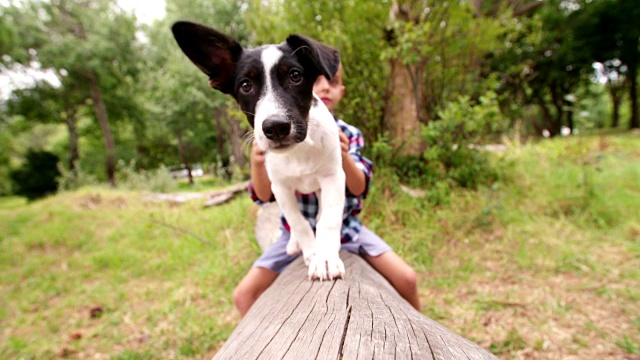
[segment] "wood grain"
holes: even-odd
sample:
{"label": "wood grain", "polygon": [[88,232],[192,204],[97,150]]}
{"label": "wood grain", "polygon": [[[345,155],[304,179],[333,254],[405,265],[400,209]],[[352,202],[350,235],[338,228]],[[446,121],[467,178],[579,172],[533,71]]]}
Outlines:
{"label": "wood grain", "polygon": [[299,258],[284,271],[273,284],[256,302],[214,358],[219,359],[497,359],[492,354],[470,341],[452,332],[443,326],[421,314],[399,295],[389,283],[360,257],[343,251],[341,257],[345,264],[347,276],[344,280],[321,282],[312,282],[307,279],[307,269]]}

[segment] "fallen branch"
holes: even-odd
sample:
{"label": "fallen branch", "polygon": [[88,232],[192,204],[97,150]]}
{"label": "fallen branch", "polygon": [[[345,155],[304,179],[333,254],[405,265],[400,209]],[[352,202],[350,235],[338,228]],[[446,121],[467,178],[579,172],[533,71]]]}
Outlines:
{"label": "fallen branch", "polygon": [[233,198],[237,194],[246,190],[249,182],[243,182],[220,190],[204,193],[206,192],[174,193],[156,193],[148,194],[143,196],[143,201],[160,202],[171,202],[169,203],[180,205],[188,201],[199,199],[205,199],[204,207],[207,208],[225,203]]}

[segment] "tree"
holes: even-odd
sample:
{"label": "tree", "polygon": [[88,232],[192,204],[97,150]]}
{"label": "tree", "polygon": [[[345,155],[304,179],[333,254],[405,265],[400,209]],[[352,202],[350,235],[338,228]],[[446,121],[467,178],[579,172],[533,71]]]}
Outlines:
{"label": "tree", "polygon": [[[385,128],[389,130],[391,136],[396,142],[396,147],[400,147],[403,154],[418,155],[425,149],[420,138],[420,122],[426,123],[427,117],[423,93],[423,76],[428,57],[423,51],[419,51],[419,54],[406,55],[406,50],[413,49],[414,45],[412,42],[420,38],[428,39],[427,27],[420,24],[425,16],[426,1],[420,1],[408,3],[399,3],[395,0],[390,9],[391,29],[389,33],[390,46],[398,51],[389,54],[389,67],[390,79],[387,91],[384,118]],[[431,48],[426,46],[421,50],[426,50]]]}
{"label": "tree", "polygon": [[532,105],[539,109],[539,114],[530,118],[530,125],[538,135],[546,130],[553,136],[560,134],[562,125],[574,130],[573,115],[577,99],[576,94],[588,78],[582,70],[586,67],[591,68],[592,62],[586,52],[577,43],[573,34],[572,9],[568,4],[576,3],[559,0],[548,0],[544,5],[525,17],[518,17],[512,31],[506,32],[503,41],[508,46],[496,49],[490,55],[487,62],[487,74],[500,73],[500,90],[505,100],[502,108],[513,109],[512,117],[523,117],[523,108]]}
{"label": "tree", "polygon": [[508,9],[498,7],[491,16],[485,16],[466,2],[457,2],[395,1],[391,8],[391,23],[389,27],[389,49],[384,53],[389,62],[391,70],[390,88],[385,109],[385,122],[394,138],[405,139],[412,139],[406,153],[416,155],[426,148],[429,144],[415,144],[421,125],[439,119],[438,113],[450,102],[455,101],[461,96],[467,95],[477,100],[486,89],[487,85],[481,75],[483,62],[487,54],[503,47],[502,39],[512,28],[513,15]]}
{"label": "tree", "polygon": [[[638,97],[638,70],[640,66],[640,49],[639,45],[640,33],[640,9],[633,0],[601,0],[586,3],[575,14],[575,36],[580,47],[587,50],[592,60],[600,62],[606,66],[605,71],[614,71],[625,78],[628,85],[630,104],[630,128],[640,128]],[[614,104],[614,123],[618,123],[615,117],[616,104],[619,100],[614,85],[611,89],[612,100]],[[606,64],[614,65],[615,69]]]}
{"label": "tree", "polygon": [[[191,174],[191,164],[198,159],[207,158],[212,161],[221,160],[227,166],[232,158],[235,164],[242,169],[246,160],[242,145],[244,132],[240,125],[243,120],[231,116],[233,107],[226,96],[211,89],[208,85],[206,77],[192,65],[180,50],[170,32],[171,25],[175,20],[185,19],[203,23],[220,29],[244,42],[247,36],[242,17],[243,1],[192,1],[187,3],[169,0],[167,4],[168,17],[153,24],[147,31],[150,41],[145,50],[145,65],[147,69],[141,82],[150,96],[151,101],[145,103],[153,123],[167,130],[169,134],[175,141],[179,161],[189,174],[189,182],[193,181]],[[217,144],[212,150],[211,142]],[[230,142],[231,150],[227,149]]]}
{"label": "tree", "polygon": [[[23,45],[10,54],[11,61],[28,66],[36,62],[46,69],[56,69],[65,76],[89,99],[103,134],[106,158],[106,172],[110,183],[115,186],[116,147],[109,118],[120,109],[127,109],[131,97],[122,96],[118,99],[108,98],[112,94],[117,97],[127,85],[133,83],[130,78],[136,76],[135,25],[134,17],[119,10],[114,0],[54,0],[50,2],[32,0],[23,2],[20,6],[5,9],[11,16]],[[110,102],[119,105],[107,107]]]}
{"label": "tree", "polygon": [[14,90],[7,104],[7,112],[11,115],[22,115],[31,122],[39,122],[43,123],[56,122],[63,123],[67,128],[68,133],[69,169],[72,173],[75,173],[80,155],[79,152],[79,136],[77,123],[81,109],[84,105],[84,97],[70,81],[66,84],[60,87],[55,87],[45,81],[37,83],[34,87],[24,89]]}

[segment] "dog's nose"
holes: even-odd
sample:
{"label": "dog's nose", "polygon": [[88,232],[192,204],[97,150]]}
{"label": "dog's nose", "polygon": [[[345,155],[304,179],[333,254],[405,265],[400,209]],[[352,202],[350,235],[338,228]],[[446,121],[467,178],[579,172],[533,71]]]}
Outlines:
{"label": "dog's nose", "polygon": [[263,121],[262,128],[263,132],[268,139],[275,141],[281,141],[290,134],[291,130],[291,123],[287,119],[279,118],[270,118]]}

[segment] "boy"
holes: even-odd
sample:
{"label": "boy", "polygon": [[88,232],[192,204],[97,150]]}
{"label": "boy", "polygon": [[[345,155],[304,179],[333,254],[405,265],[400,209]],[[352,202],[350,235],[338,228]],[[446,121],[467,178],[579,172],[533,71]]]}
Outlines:
{"label": "boy", "polygon": [[[372,165],[371,161],[360,154],[360,150],[364,147],[364,141],[360,130],[336,118],[336,123],[340,128],[340,137],[343,167],[346,177],[347,193],[345,211],[346,217],[343,222],[342,231],[342,249],[361,255],[374,268],[385,277],[404,298],[416,309],[420,310],[419,298],[415,271],[405,262],[380,238],[361,224],[357,215],[362,209],[362,200],[368,192]],[[290,235],[284,222],[285,229],[279,239],[264,252],[234,290],[234,303],[243,317],[256,300],[275,280],[281,271],[297,257],[286,255],[286,245]],[[265,155],[254,143],[251,155],[251,175],[250,192],[253,199],[259,204],[274,200],[271,190],[271,184],[265,168]],[[345,88],[342,82],[342,63],[331,81],[320,75],[314,83],[313,92],[318,95],[332,113],[345,93]],[[305,216],[314,226],[318,208],[315,194],[303,195],[297,193],[298,201],[304,203],[307,211]]]}

